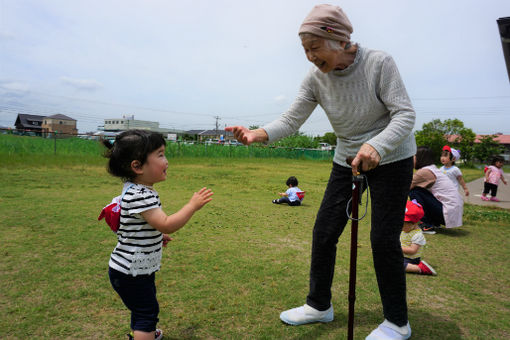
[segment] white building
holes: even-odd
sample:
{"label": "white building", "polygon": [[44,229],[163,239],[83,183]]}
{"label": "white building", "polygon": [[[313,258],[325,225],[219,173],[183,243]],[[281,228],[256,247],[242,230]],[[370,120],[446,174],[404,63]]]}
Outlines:
{"label": "white building", "polygon": [[155,131],[159,131],[159,123],[157,122],[139,120],[135,120],[133,115],[131,116],[124,116],[121,118],[109,118],[104,120],[104,124],[103,129],[105,131],[124,131],[132,129],[150,130]]}
{"label": "white building", "polygon": [[118,133],[124,131],[135,129],[146,130],[154,131],[162,133],[167,139],[174,140],[185,132],[183,130],[179,130],[163,128],[159,128],[159,122],[148,121],[140,120],[135,120],[134,115],[128,116],[124,116],[121,118],[110,118],[104,119],[104,125],[98,127],[98,130],[101,130],[105,133]]}

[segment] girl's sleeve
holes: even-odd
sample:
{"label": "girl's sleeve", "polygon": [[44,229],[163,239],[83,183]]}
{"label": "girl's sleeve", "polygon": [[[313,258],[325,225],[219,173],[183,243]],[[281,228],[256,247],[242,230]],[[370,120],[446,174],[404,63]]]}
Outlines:
{"label": "girl's sleeve", "polygon": [[127,203],[127,208],[130,215],[137,214],[152,209],[162,207],[157,192],[143,188],[134,188],[132,196],[125,195],[123,200]]}
{"label": "girl's sleeve", "polygon": [[455,167],[455,174],[454,174],[457,179],[459,176],[462,176],[462,174],[461,170],[457,167]]}
{"label": "girl's sleeve", "polygon": [[411,243],[421,245],[419,246],[423,246],[426,244],[426,240],[423,234],[423,233],[419,232],[421,233],[417,233],[412,237],[411,242]]}

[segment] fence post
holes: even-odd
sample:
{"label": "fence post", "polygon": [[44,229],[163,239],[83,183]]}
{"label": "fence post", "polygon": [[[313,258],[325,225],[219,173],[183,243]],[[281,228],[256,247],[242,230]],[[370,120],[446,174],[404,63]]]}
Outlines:
{"label": "fence post", "polygon": [[56,155],[57,146],[56,143],[57,138],[56,137],[58,131],[55,131],[54,134],[54,155]]}

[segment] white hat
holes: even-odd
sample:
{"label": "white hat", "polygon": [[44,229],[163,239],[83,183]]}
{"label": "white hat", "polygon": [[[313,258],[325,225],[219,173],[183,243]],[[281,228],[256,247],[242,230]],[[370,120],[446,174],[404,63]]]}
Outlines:
{"label": "white hat", "polygon": [[458,150],[451,148],[451,153],[453,157],[453,161],[456,161],[460,159],[460,152]]}

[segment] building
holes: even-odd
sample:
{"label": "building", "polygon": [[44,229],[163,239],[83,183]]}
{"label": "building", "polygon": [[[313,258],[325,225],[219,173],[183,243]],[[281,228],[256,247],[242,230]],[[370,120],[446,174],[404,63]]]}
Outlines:
{"label": "building", "polygon": [[14,125],[17,130],[25,132],[32,132],[38,135],[42,135],[42,124],[44,116],[24,114],[18,114]]}
{"label": "building", "polygon": [[196,136],[196,140],[200,142],[212,141],[212,140],[229,142],[235,140],[232,132],[223,130],[190,130],[185,133],[191,136]]}
{"label": "building", "polygon": [[121,118],[110,118],[104,119],[104,125],[98,127],[98,131],[99,130],[110,133],[118,133],[124,131],[135,129],[148,130],[162,133],[167,139],[174,140],[186,133],[182,130],[159,128],[159,122],[140,120],[135,119],[133,115],[129,116],[124,116]]}
{"label": "building", "polygon": [[[503,153],[501,155],[507,162],[510,161],[510,135],[505,135],[501,133],[495,133],[497,134],[487,135],[481,135],[477,134],[475,138],[474,143],[476,144],[480,143],[484,136],[494,136],[493,140],[498,143],[502,145],[505,149]],[[446,138],[449,143],[455,143],[460,136],[456,135],[448,135]]]}
{"label": "building", "polygon": [[159,129],[159,123],[150,121],[139,120],[135,120],[134,116],[124,116],[121,118],[109,118],[104,120],[104,124],[103,129],[105,131],[114,132],[118,132],[133,129],[150,130],[155,131]]}
{"label": "building", "polygon": [[[496,136],[492,139],[505,147],[505,151],[501,155],[507,162],[510,161],[510,135],[506,135],[499,133],[490,136]],[[487,135],[477,135],[475,139],[475,143],[479,143],[482,138],[486,136]]]}
{"label": "building", "polygon": [[78,134],[77,125],[77,121],[72,118],[62,114],[57,114],[53,115],[44,117],[41,125],[43,134],[56,133],[63,136],[74,136]]}
{"label": "building", "polygon": [[62,114],[57,114],[49,116],[22,114],[18,114],[14,125],[18,133],[42,136],[51,133],[57,132],[61,136],[72,136],[77,135],[77,127],[76,129],[77,122],[76,120]]}

